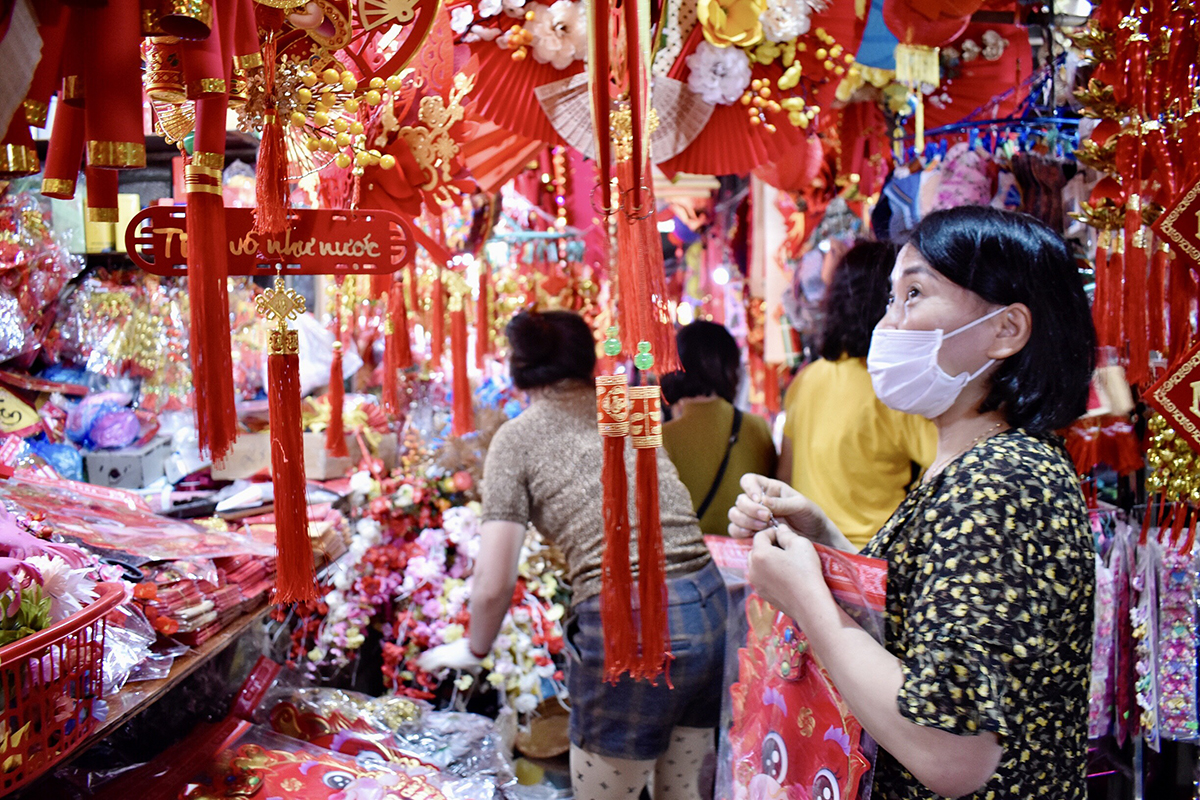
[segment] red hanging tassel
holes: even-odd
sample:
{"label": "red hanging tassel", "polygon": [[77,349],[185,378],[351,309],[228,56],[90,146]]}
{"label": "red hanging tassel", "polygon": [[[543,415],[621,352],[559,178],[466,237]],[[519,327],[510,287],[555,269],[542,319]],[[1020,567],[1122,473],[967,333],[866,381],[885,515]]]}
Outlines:
{"label": "red hanging tassel", "polygon": [[662,444],[662,421],[660,389],[657,385],[630,387],[630,432],[636,455],[637,508],[638,516],[638,594],[640,605],[641,652],[636,667],[632,672],[635,677],[656,682],[659,675],[664,675],[669,687],[670,638],[667,611],[666,573],[660,514],[657,450]]}
{"label": "red hanging tassel", "polygon": [[230,62],[222,41],[227,35],[231,38],[234,19],[222,5],[213,5],[212,34],[202,41],[183,42],[181,51],[187,96],[195,101],[196,120],[193,153],[184,173],[187,198],[188,261],[187,266],[191,326],[190,347],[193,384],[196,390],[197,427],[200,447],[219,462],[227,453],[238,433],[233,378],[227,285],[228,255],[224,207],[221,192],[228,104],[228,75]]}
{"label": "red hanging tassel", "polygon": [[[625,456],[625,439],[629,431],[627,375],[621,374],[596,377],[597,415],[603,446],[602,486],[603,491],[604,547],[602,559],[601,619],[605,652],[605,681],[616,684],[622,674],[634,670],[638,656],[638,632],[633,623],[630,545],[630,525],[628,515],[628,479]],[[610,340],[616,333],[610,329]]]}
{"label": "red hanging tassel", "polygon": [[442,276],[442,265],[436,265],[434,280],[431,289],[430,320],[431,342],[431,369],[441,369],[444,352],[445,330],[445,291]]}
{"label": "red hanging tassel", "polygon": [[335,294],[334,337],[328,394],[330,410],[330,418],[326,431],[325,448],[331,457],[345,457],[349,455],[346,439],[343,419],[344,405],[344,385],[340,304],[341,306],[341,295],[339,291]]}
{"label": "red hanging tassel", "polygon": [[483,370],[486,356],[491,353],[491,322],[490,305],[491,279],[491,265],[485,261],[480,261],[478,295],[476,310],[476,325],[475,358],[477,369]]}
{"label": "red hanging tassel", "polygon": [[1094,326],[1097,333],[1097,343],[1099,347],[1112,345],[1109,327],[1108,304],[1111,291],[1108,261],[1108,251],[1111,240],[1111,231],[1100,229],[1097,241],[1094,270],[1095,287],[1092,308]]}
{"label": "red hanging tassel", "polygon": [[[640,342],[649,342],[663,372],[679,370],[674,328],[669,311],[661,243],[654,216],[654,200],[652,192],[644,191],[642,205],[637,208],[628,208],[616,218],[621,310],[620,318],[625,325],[621,329],[623,352],[633,354]],[[631,160],[617,162],[618,183],[623,198],[632,189],[633,173]]]}
{"label": "red hanging tassel", "polygon": [[398,351],[396,315],[394,309],[398,302],[403,308],[403,300],[397,301],[401,288],[398,283],[393,285],[386,295],[387,307],[383,324],[385,339],[382,373],[382,404],[385,411],[393,416],[399,416],[398,357]]}
{"label": "red hanging tassel", "polygon": [[[272,478],[274,490],[274,511],[276,522],[277,568],[275,603],[291,603],[317,599],[317,590],[308,527],[298,352],[298,332],[286,328],[286,319],[304,311],[304,298],[284,287],[282,278],[277,277],[274,288],[261,294],[257,305],[278,323],[269,335],[268,383]],[[291,303],[279,303],[274,310],[272,304],[280,296],[286,297]],[[283,314],[275,311],[283,307]]]}
{"label": "red hanging tassel", "polygon": [[[185,172],[188,200],[187,220],[191,346],[193,381],[196,391],[197,424],[200,445],[219,462],[227,454],[237,434],[234,394],[227,285],[227,253],[225,229],[225,214],[220,185],[221,169],[204,166],[224,159],[220,154],[197,151]],[[197,100],[197,107],[219,102],[223,112],[224,100]]]}
{"label": "red hanging tassel", "polygon": [[404,281],[402,276],[398,276],[394,285],[393,290],[388,297],[390,318],[393,324],[396,344],[395,364],[398,369],[403,370],[409,369],[414,365],[414,361],[411,348],[411,341],[404,289]]}
{"label": "red hanging tassel", "polygon": [[1153,255],[1150,270],[1148,296],[1149,349],[1162,353],[1166,353],[1166,316],[1167,312],[1165,296],[1167,275],[1170,256],[1169,246],[1164,242],[1160,242]]}
{"label": "red hanging tassel", "polygon": [[1127,339],[1130,343],[1128,376],[1129,384],[1143,386],[1149,379],[1149,355],[1146,313],[1147,255],[1141,210],[1140,196],[1131,192],[1127,209],[1125,222],[1126,244],[1125,262],[1126,288],[1124,295]]}
{"label": "red hanging tassel", "polygon": [[258,233],[280,233],[287,229],[288,186],[287,157],[282,125],[273,103],[275,80],[275,40],[272,35],[263,46],[264,70],[264,82],[268,106],[264,116],[263,133],[256,164],[256,203],[254,230]]}
{"label": "red hanging tassel", "polygon": [[1119,347],[1125,340],[1126,332],[1125,328],[1123,294],[1125,290],[1124,277],[1124,233],[1119,229],[1113,232],[1112,247],[1108,254],[1108,268],[1110,275],[1109,285],[1107,314],[1111,345]]}
{"label": "red hanging tassel", "polygon": [[779,388],[779,371],[777,365],[764,363],[764,406],[770,414],[777,414],[781,409],[781,400]]}
{"label": "red hanging tassel", "polygon": [[475,430],[472,401],[472,393],[468,371],[467,342],[468,335],[464,297],[456,292],[450,297],[452,378],[452,434],[458,438]]}

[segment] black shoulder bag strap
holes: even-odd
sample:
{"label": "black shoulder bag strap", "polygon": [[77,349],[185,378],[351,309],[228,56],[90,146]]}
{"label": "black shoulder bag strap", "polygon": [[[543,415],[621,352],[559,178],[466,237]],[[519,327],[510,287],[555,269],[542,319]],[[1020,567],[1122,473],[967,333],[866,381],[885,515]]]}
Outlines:
{"label": "black shoulder bag strap", "polygon": [[743,415],[739,408],[733,407],[733,419],[731,432],[723,458],[720,464],[713,482],[707,494],[696,512],[697,519],[702,519],[712,502],[722,481],[727,468],[733,446],[737,440]]}

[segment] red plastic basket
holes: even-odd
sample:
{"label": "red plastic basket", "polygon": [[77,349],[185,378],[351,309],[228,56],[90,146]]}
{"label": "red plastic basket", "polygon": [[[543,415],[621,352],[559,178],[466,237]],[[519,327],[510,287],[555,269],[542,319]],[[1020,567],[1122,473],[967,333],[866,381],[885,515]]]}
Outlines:
{"label": "red plastic basket", "polygon": [[31,782],[61,761],[86,740],[95,728],[94,703],[104,695],[102,673],[106,614],[122,600],[125,591],[120,584],[102,583],[97,586],[98,599],[87,607],[49,628],[0,648],[0,699],[3,703],[3,716],[0,720],[0,797]]}

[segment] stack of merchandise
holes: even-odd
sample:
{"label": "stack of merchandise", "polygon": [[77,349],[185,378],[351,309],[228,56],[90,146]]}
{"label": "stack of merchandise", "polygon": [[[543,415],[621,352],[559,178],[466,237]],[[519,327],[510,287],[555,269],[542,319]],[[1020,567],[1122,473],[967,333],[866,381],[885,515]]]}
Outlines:
{"label": "stack of merchandise", "polygon": [[274,582],[276,562],[274,558],[263,558],[244,554],[216,560],[217,567],[223,574],[227,585],[238,588],[245,608],[253,608],[266,598]]}
{"label": "stack of merchandise", "polygon": [[[333,507],[332,502],[310,504],[307,508],[310,539],[314,556],[314,563],[318,566],[333,562],[346,553],[351,534],[349,524],[344,515]],[[242,531],[258,541],[274,541],[276,521],[274,513],[249,517],[243,520]]]}
{"label": "stack of merchandise", "polygon": [[224,563],[232,568],[232,574],[212,560],[204,559],[158,563],[141,568],[146,578],[139,595],[143,600],[144,611],[157,630],[191,646],[198,646],[218,633],[246,611],[258,605],[266,596],[274,572],[268,566],[268,559],[243,554],[225,559]]}

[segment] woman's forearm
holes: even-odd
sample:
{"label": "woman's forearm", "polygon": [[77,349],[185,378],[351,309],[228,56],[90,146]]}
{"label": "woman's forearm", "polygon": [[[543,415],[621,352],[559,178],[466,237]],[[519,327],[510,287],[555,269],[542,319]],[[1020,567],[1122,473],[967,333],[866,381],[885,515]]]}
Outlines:
{"label": "woman's forearm", "polygon": [[471,581],[469,642],[472,653],[478,656],[487,655],[499,631],[511,602],[518,575],[518,566],[525,530],[523,525],[506,521],[486,521],[480,528],[480,547]]}
{"label": "woman's forearm", "polygon": [[469,639],[472,653],[478,656],[483,656],[490,652],[494,640],[498,634],[511,602],[515,579],[506,586],[484,591],[473,590],[469,603],[470,623]]}
{"label": "woman's forearm", "polygon": [[791,616],[806,634],[813,649],[851,710],[867,732],[922,783],[938,794],[955,797],[974,792],[984,785],[997,768],[1002,752],[996,735],[961,736],[912,722],[900,713],[896,700],[903,681],[902,664],[838,607],[827,589],[822,586],[819,591],[798,593],[792,609],[782,609]]}

